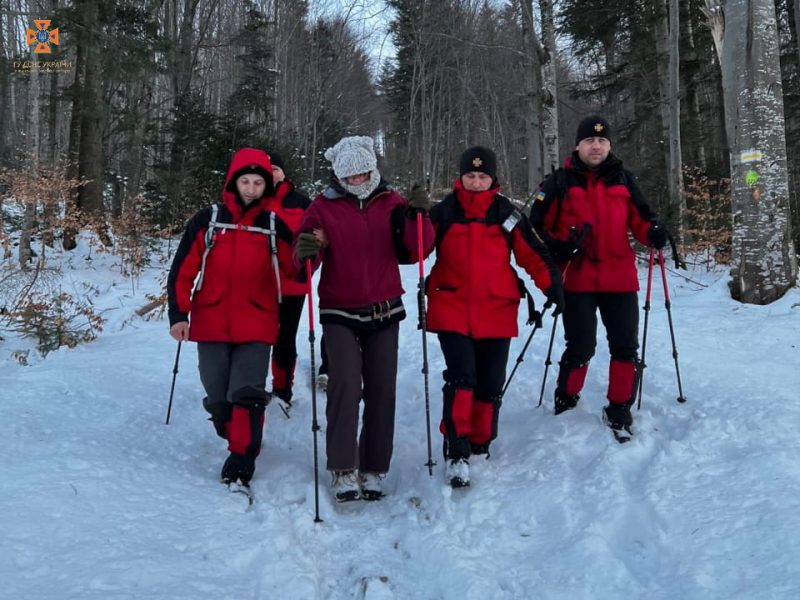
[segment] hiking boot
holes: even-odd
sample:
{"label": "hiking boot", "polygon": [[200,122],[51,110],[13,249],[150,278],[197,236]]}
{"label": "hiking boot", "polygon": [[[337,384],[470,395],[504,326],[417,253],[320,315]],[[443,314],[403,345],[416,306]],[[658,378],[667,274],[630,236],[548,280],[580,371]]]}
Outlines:
{"label": "hiking boot", "polygon": [[554,414],[558,415],[564,412],[575,408],[580,398],[580,394],[566,394],[557,390],[555,395],[554,410]]}
{"label": "hiking boot", "polygon": [[630,408],[632,402],[619,404],[615,403],[609,403],[603,410],[603,421],[613,432],[616,440],[620,443],[624,443],[630,441],[632,434],[631,428],[633,420]]}
{"label": "hiking boot", "polygon": [[334,497],[337,502],[347,502],[357,500],[361,498],[361,489],[355,471],[352,470],[348,471],[332,471],[332,486]]}
{"label": "hiking boot", "polygon": [[326,391],[328,386],[328,374],[319,374],[316,382],[318,388],[322,391]]}
{"label": "hiking boot", "polygon": [[227,484],[234,483],[238,480],[247,485],[253,476],[255,468],[255,458],[232,452],[226,460],[222,468],[221,475],[222,482]]}
{"label": "hiking boot", "polygon": [[382,487],[382,481],[385,475],[381,473],[367,472],[359,471],[359,480],[362,499],[369,501],[380,500],[384,495]]}
{"label": "hiking boot", "polygon": [[458,458],[456,459],[451,459],[446,468],[446,476],[452,488],[457,488],[468,487],[470,484],[469,471],[469,461],[465,458]]}

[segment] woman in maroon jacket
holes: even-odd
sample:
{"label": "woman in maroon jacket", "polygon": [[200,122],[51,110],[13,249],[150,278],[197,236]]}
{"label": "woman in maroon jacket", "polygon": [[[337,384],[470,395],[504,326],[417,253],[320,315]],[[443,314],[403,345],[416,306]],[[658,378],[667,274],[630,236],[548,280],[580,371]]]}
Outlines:
{"label": "woman in maroon jacket", "polygon": [[518,335],[517,321],[518,305],[526,290],[510,261],[512,251],[517,262],[556,306],[554,314],[560,313],[563,303],[561,280],[544,244],[533,233],[526,217],[502,195],[496,178],[496,156],[490,149],[477,146],[464,151],[460,163],[460,177],[454,182],[454,190],[431,210],[431,219],[436,229],[436,260],[427,283],[428,308],[427,329],[438,334],[446,364],[442,423],[439,427],[445,437],[445,456],[448,461],[447,476],[453,487],[469,486],[469,458],[471,454],[488,454],[489,444],[497,435],[497,423],[511,338]]}
{"label": "woman in maroon jacket", "polygon": [[[272,395],[284,402],[287,410],[291,405],[295,366],[297,357],[296,336],[306,294],[306,285],[288,277],[282,276],[281,281],[282,300],[279,311],[279,334],[273,350],[271,363],[272,381]],[[270,152],[273,180],[277,193],[266,200],[266,208],[274,212],[289,226],[293,234],[297,232],[306,210],[310,204],[309,198],[297,191],[293,183],[285,174],[283,159],[276,153]]]}
{"label": "woman in maroon jacket", "polygon": [[291,232],[286,224],[265,208],[273,195],[279,199],[286,189],[273,191],[271,162],[265,152],[245,147],[234,155],[228,170],[221,203],[201,210],[190,219],[173,261],[167,284],[171,336],[177,341],[197,341],[200,377],[207,395],[203,402],[218,435],[227,440],[230,453],[222,468],[221,477],[225,483],[240,482],[247,485],[253,476],[256,458],[260,450],[267,395],[265,389],[270,350],[278,336],[278,309],[280,298],[280,272],[290,275],[298,273],[291,255]]}
{"label": "woman in maroon jacket", "polygon": [[598,310],[605,326],[611,359],[607,392],[608,405],[603,410],[604,419],[620,442],[630,439],[632,421],[631,408],[635,384],[638,343],[638,278],[634,252],[629,241],[629,230],[641,244],[664,248],[668,234],[646,202],[632,175],[611,151],[611,128],[604,118],[593,116],[582,120],[577,130],[575,151],[567,159],[565,165],[544,181],[531,211],[531,221],[558,261],[564,274],[566,305],[563,319],[566,347],[561,358],[555,398],[555,415],[576,407],[586,376],[589,362],[595,352]]}
{"label": "woman in maroon jacket", "polygon": [[[332,472],[334,497],[337,501],[376,500],[383,496],[381,481],[389,469],[393,448],[399,321],[405,318],[398,265],[417,262],[416,210],[427,210],[429,205],[425,197],[412,206],[381,179],[371,137],[345,137],[324,154],[332,164],[335,177],[306,211],[295,246],[298,260],[312,259],[322,265],[319,286],[319,311],[329,363],[326,415],[327,468]],[[423,233],[426,253],[430,251],[433,241],[433,228],[425,215]],[[364,399],[363,423],[358,436],[359,402]]]}

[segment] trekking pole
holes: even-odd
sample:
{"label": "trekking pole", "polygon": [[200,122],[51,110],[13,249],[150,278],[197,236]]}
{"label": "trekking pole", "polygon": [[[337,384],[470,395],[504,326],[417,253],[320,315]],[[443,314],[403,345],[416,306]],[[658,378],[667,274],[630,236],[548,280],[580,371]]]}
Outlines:
{"label": "trekking pole", "polygon": [[305,264],[306,269],[309,325],[309,334],[311,371],[312,419],[313,454],[314,462],[314,486],[315,514],[314,523],[323,522],[319,515],[319,485],[317,432],[320,430],[317,419],[316,388],[315,375],[316,371],[315,362],[315,340],[314,323],[313,302],[312,269],[310,259],[306,259]]}
{"label": "trekking pole", "polygon": [[679,394],[676,400],[680,403],[686,403],[686,398],[683,394],[678,359],[678,355],[671,312],[671,303],[666,275],[663,253],[663,249],[659,249],[658,254],[665,300],[665,306],[667,313],[672,346],[672,353],[675,364],[678,388]]}
{"label": "trekking pole", "polygon": [[556,315],[553,319],[553,324],[549,341],[548,350],[545,362],[545,370],[544,372],[540,390],[540,396],[537,407],[541,407],[543,400],[543,396],[546,384],[549,368],[552,363],[551,359],[553,346],[559,315]]}
{"label": "trekking pole", "polygon": [[[551,359],[554,340],[557,327],[558,317],[560,315],[555,315],[553,319],[553,324],[549,341],[548,350],[545,362],[545,369],[540,390],[540,398],[537,407],[541,407],[543,400],[543,396],[546,385],[548,371],[550,366],[552,363]],[[573,261],[572,257],[567,263],[562,274],[562,284],[566,282],[566,275]]]}
{"label": "trekking pole", "polygon": [[[536,331],[542,327],[542,315],[537,311],[533,316],[533,327],[521,352],[517,358],[511,373],[505,383],[500,395],[501,400],[503,398],[519,366],[524,360],[524,356],[529,346]],[[549,306],[546,304],[544,308],[546,310]]]}
{"label": "trekking pole", "polygon": [[173,370],[173,375],[170,392],[167,412],[165,424],[168,425],[170,421],[171,410],[176,379],[178,372],[179,359],[180,355],[182,341],[178,341],[176,355]]}
{"label": "trekking pole", "polygon": [[433,468],[436,464],[432,458],[432,449],[430,419],[430,404],[428,360],[426,330],[425,276],[423,262],[424,254],[422,213],[418,211],[417,216],[418,260],[419,271],[418,294],[418,303],[419,325],[422,337],[423,363],[422,371],[424,383],[425,409],[428,459],[425,464],[428,468],[429,472],[429,476],[433,477]]}
{"label": "trekking pole", "polygon": [[643,376],[646,365],[645,359],[646,351],[649,316],[651,305],[651,298],[654,258],[655,250],[651,246],[649,253],[647,285],[646,290],[646,297],[644,307],[644,320],[641,358],[636,361],[636,370],[634,382],[634,394],[638,395],[637,406],[637,410],[640,410],[643,391]]}

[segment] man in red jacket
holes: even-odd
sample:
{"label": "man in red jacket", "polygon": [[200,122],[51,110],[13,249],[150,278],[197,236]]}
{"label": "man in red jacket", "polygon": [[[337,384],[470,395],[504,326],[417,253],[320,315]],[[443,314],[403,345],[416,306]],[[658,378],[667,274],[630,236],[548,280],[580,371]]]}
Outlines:
{"label": "man in red jacket", "polygon": [[632,419],[630,408],[633,402],[638,344],[638,280],[635,256],[628,237],[629,230],[641,244],[664,248],[668,234],[645,201],[632,175],[611,151],[611,128],[605,119],[593,115],[581,121],[577,130],[575,151],[567,158],[564,166],[544,181],[531,210],[531,223],[559,262],[564,280],[565,306],[563,318],[566,347],[561,358],[555,400],[555,415],[576,407],[586,376],[589,362],[595,352],[598,309],[606,330],[611,358],[604,420],[620,441],[628,441]]}
{"label": "man in red jacket", "polygon": [[278,338],[278,313],[281,272],[290,275],[297,273],[291,253],[292,234],[288,226],[265,207],[273,195],[280,196],[288,188],[273,190],[271,162],[265,152],[246,147],[234,155],[228,170],[221,203],[200,210],[189,221],[173,261],[167,284],[171,336],[177,341],[197,341],[200,377],[207,395],[203,402],[218,435],[227,440],[230,453],[221,471],[222,482],[249,484],[260,449],[267,398],[265,388],[271,346]]}

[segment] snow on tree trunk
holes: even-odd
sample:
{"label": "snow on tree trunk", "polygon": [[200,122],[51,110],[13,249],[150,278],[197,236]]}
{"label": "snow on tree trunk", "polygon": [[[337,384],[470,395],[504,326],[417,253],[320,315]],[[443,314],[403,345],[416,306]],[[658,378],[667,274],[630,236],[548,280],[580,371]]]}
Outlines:
{"label": "snow on tree trunk", "polygon": [[558,168],[560,160],[559,153],[558,108],[557,75],[557,51],[555,39],[555,29],[553,13],[553,2],[549,0],[540,0],[540,6],[543,42],[546,53],[546,60],[543,66],[543,88],[544,96],[542,102],[542,119],[544,138],[544,159],[545,175],[550,172],[551,167]]}
{"label": "snow on tree trunk", "polygon": [[782,84],[779,59],[779,41],[773,0],[727,0],[724,5],[724,25],[721,60],[727,135],[730,149],[731,171],[731,192],[733,221],[731,294],[734,298],[746,303],[765,304],[780,298],[797,280],[797,262],[791,232]]}
{"label": "snow on tree trunk", "polygon": [[669,0],[669,84],[668,89],[669,103],[669,174],[668,178],[671,209],[674,224],[679,243],[683,242],[683,232],[685,224],[686,202],[684,195],[681,146],[680,114],[679,65],[680,54],[679,41],[679,0]]}

